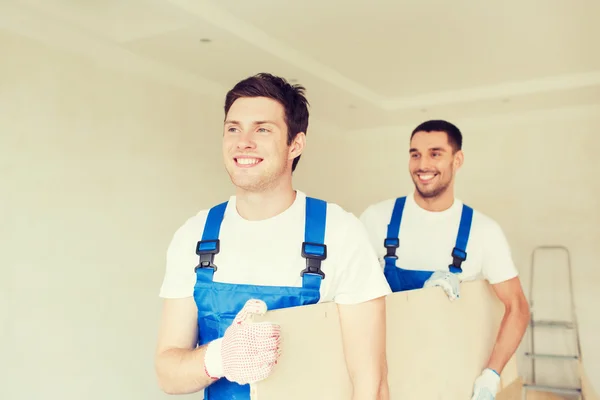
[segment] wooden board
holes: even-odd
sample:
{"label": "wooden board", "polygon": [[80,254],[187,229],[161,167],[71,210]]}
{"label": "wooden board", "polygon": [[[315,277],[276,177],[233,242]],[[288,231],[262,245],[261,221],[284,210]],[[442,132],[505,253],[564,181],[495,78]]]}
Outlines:
{"label": "wooden board", "polygon": [[[495,341],[503,314],[504,308],[485,281],[464,282],[461,286],[461,298],[453,303],[449,301],[441,288],[431,288],[393,294],[387,297],[387,349],[389,370],[388,375],[391,399],[448,400],[462,400],[470,398],[474,381],[484,367]],[[335,303],[322,303],[317,305],[270,311],[254,320],[277,322],[282,326],[282,344],[283,350],[280,360],[272,375],[267,379],[251,386],[252,400],[294,400],[299,399],[350,400],[351,388],[345,365],[337,309]],[[507,387],[517,379],[516,360],[514,356],[503,371],[501,384],[502,388]]]}
{"label": "wooden board", "polygon": [[526,397],[522,397],[524,392],[522,390],[523,384],[521,379],[517,379],[511,384],[503,390],[496,396],[496,400],[566,400],[562,396],[551,393],[543,392],[529,391],[526,393]]}
{"label": "wooden board", "polygon": [[[520,377],[497,395],[496,400],[573,400],[578,398],[573,396],[569,396],[546,392],[542,391],[528,390],[525,397],[523,397],[523,383]],[[582,399],[587,400],[600,400],[597,395],[593,390],[581,363],[579,363],[578,368],[582,378]]]}

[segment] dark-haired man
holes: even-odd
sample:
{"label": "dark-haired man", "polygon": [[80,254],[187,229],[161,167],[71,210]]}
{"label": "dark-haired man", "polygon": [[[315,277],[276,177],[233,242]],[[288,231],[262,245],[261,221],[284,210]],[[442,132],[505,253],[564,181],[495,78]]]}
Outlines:
{"label": "dark-haired man", "polygon": [[280,349],[280,327],[269,323],[248,323],[248,316],[269,310],[334,301],[338,306],[345,356],[355,399],[388,399],[385,339],[385,296],[391,292],[363,226],[357,218],[337,205],[310,197],[292,187],[292,174],[304,149],[309,115],[304,88],[269,74],[259,74],[239,82],[226,95],[222,152],[226,169],[236,189],[228,201],[202,211],[185,222],[176,232],[168,248],[166,271],[160,294],[165,299],[156,357],[156,367],[159,384],[166,393],[191,393],[205,389],[205,400],[250,400],[249,384],[267,378],[276,364]]}
{"label": "dark-haired man", "polygon": [[499,375],[516,350],[525,332],[529,318],[529,310],[507,240],[500,226],[492,219],[468,206],[454,196],[454,182],[456,174],[463,163],[462,134],[456,126],[444,120],[430,120],[421,124],[413,130],[410,141],[409,160],[409,171],[415,187],[414,193],[397,198],[389,199],[367,207],[360,218],[367,230],[384,269],[384,273],[393,292],[418,289],[436,286],[441,286],[452,301],[460,296],[460,281],[464,281],[483,278],[489,281],[498,297],[505,304],[505,313],[496,342],[486,368],[475,382],[473,399],[480,400],[494,398],[498,389]]}

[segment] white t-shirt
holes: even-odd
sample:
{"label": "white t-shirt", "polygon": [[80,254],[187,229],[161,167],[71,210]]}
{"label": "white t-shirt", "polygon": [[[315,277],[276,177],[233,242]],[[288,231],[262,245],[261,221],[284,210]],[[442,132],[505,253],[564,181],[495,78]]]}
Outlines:
{"label": "white t-shirt", "polygon": [[[447,270],[452,261],[451,252],[455,246],[463,203],[457,198],[449,209],[439,212],[431,212],[420,207],[415,201],[413,193],[407,196],[403,212],[400,229],[400,247],[395,251],[398,258],[395,266],[410,270]],[[514,264],[508,242],[500,226],[491,218],[473,209],[472,224],[466,251],[468,258],[461,265],[463,272],[458,275],[461,281],[486,278],[491,284],[499,283],[517,276],[518,272]],[[387,229],[396,199],[392,198],[369,206],[359,218],[367,229],[371,242],[377,253],[380,265],[384,265],[383,258],[387,252],[383,244],[387,234]]]}
{"label": "white t-shirt", "polygon": [[[274,217],[259,221],[244,220],[237,212],[235,195],[229,199],[220,231],[220,252],[215,255],[214,262],[218,268],[213,277],[215,282],[246,284],[270,286],[283,286],[302,287],[300,272],[306,267],[306,259],[301,256],[301,248],[304,237],[306,194],[297,190],[296,200],[288,209]],[[325,276],[320,289],[321,297],[319,302],[334,301],[340,304],[356,304],[389,294],[391,291],[364,228],[357,217],[335,204],[328,203],[325,237],[327,248],[327,258],[320,264]],[[204,226],[208,213],[207,209],[190,218],[176,231],[168,248],[166,270],[160,293],[162,298],[183,298],[192,296],[196,279],[195,269],[199,259],[195,252],[196,244],[202,237]]]}

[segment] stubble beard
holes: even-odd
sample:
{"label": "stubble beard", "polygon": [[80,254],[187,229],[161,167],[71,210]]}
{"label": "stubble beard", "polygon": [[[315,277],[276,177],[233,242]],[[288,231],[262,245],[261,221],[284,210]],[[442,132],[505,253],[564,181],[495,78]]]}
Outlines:
{"label": "stubble beard", "polygon": [[241,174],[237,175],[228,170],[228,173],[231,180],[235,187],[244,191],[254,193],[259,193],[268,191],[277,186],[278,183],[281,177],[285,172],[285,167],[278,171],[270,171],[262,175],[250,175]]}
{"label": "stubble beard", "polygon": [[452,180],[448,180],[447,182],[439,182],[436,186],[427,188],[426,190],[422,190],[419,186],[418,178],[413,175],[411,175],[416,190],[421,197],[425,199],[434,199],[441,196],[446,192]]}
{"label": "stubble beard", "polygon": [[422,198],[428,199],[432,199],[441,196],[447,189],[449,184],[441,185],[426,191],[421,190],[416,182],[415,183],[415,187],[417,191]]}

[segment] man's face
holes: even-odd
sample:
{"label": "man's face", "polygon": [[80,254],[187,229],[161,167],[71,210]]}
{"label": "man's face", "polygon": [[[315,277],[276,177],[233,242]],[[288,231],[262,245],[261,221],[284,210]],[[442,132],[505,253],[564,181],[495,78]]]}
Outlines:
{"label": "man's face", "polygon": [[455,173],[462,163],[462,151],[458,151],[453,154],[453,149],[448,142],[448,137],[446,133],[437,131],[429,132],[424,132],[420,131],[415,134],[411,140],[410,146],[409,171],[418,193],[424,198],[434,198],[444,193],[453,183]]}
{"label": "man's face", "polygon": [[234,185],[242,189],[253,192],[260,192],[277,185],[282,179],[291,174],[291,160],[301,153],[304,143],[304,134],[299,134],[292,144],[288,147],[287,140],[287,126],[285,122],[285,112],[283,106],[278,102],[272,99],[263,97],[244,97],[236,100],[230,108],[225,118],[223,142],[223,154],[226,169]]}

